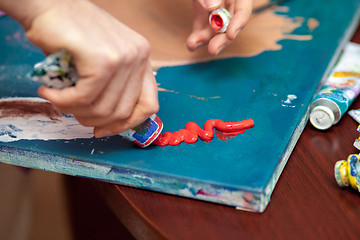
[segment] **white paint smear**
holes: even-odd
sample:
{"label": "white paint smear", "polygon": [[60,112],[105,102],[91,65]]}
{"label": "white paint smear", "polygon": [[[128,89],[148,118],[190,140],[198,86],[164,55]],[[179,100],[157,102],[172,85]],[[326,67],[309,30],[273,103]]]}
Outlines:
{"label": "white paint smear", "polygon": [[287,94],[287,98],[284,102],[284,100],[282,100],[282,104],[280,104],[284,107],[289,107],[294,108],[295,106],[294,104],[293,106],[293,102],[296,98],[297,100],[297,96],[293,94],[289,94],[288,96]]}
{"label": "white paint smear", "polygon": [[[63,115],[57,119],[53,120],[46,116],[39,114],[29,116],[1,117],[2,112],[0,108],[0,142],[11,142],[21,140],[53,140],[64,139],[91,138],[93,137],[93,128],[82,126],[72,115]],[[8,98],[6,99],[0,99],[0,103],[4,101],[20,101],[36,103],[49,102],[40,98]]]}
{"label": "white paint smear", "polygon": [[285,103],[290,104],[291,104],[293,100],[297,99],[297,96],[292,94],[288,94],[290,95],[287,95],[287,100],[283,102]]}

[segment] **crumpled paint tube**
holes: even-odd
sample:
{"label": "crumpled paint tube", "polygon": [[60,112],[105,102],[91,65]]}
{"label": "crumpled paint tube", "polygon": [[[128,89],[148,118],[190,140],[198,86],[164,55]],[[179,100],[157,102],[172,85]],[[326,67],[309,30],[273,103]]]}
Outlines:
{"label": "crumpled paint tube", "polygon": [[341,160],[336,162],[334,169],[334,173],[336,181],[340,187],[345,187],[350,186],[355,189],[359,191],[360,191],[360,156],[357,154],[352,154],[348,156],[347,160]]}

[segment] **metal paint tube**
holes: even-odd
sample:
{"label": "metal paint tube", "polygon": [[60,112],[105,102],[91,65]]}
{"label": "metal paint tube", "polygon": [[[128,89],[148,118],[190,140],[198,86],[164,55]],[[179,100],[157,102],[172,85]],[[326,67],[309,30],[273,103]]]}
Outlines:
{"label": "metal paint tube", "polygon": [[339,122],[341,118],[354,100],[359,95],[360,89],[360,66],[358,65],[360,62],[360,44],[348,43],[345,48],[338,62],[314,99],[311,105],[310,121],[313,126],[321,130],[324,130]]}
{"label": "metal paint tube", "polygon": [[337,184],[341,187],[345,187],[350,186],[355,189],[359,191],[360,191],[360,156],[357,154],[352,154],[348,156],[347,160],[341,160],[336,162],[334,169],[334,173]]}
{"label": "metal paint tube", "polygon": [[216,33],[222,33],[226,32],[226,31],[231,19],[231,14],[224,8],[220,8],[211,12],[210,16],[209,17],[209,22],[210,26],[214,29]]}
{"label": "metal paint tube", "polygon": [[[70,87],[75,85],[79,77],[74,64],[72,55],[65,50],[60,50],[50,55],[43,61],[35,65],[33,71],[29,75],[30,79],[45,85],[45,86],[54,88],[59,89]],[[163,125],[160,119],[154,114],[146,120],[146,121],[139,125],[134,128],[119,134],[125,138],[143,148],[151,144],[160,134],[163,128]]]}

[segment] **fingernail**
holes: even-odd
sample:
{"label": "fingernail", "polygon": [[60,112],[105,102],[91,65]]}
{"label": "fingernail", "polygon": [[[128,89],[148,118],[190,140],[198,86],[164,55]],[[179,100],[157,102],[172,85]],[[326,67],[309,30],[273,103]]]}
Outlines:
{"label": "fingernail", "polygon": [[222,50],[223,50],[225,46],[220,47],[217,51],[216,54],[216,55],[220,54]]}
{"label": "fingernail", "polygon": [[201,42],[198,42],[196,43],[190,44],[186,43],[184,44],[186,48],[187,47],[190,51],[194,51],[205,43]]}
{"label": "fingernail", "polygon": [[210,8],[220,5],[221,1],[222,0],[204,0],[204,3],[205,7]]}
{"label": "fingernail", "polygon": [[204,45],[204,42],[198,42],[194,45],[193,50],[195,50],[200,47]]}
{"label": "fingernail", "polygon": [[235,32],[234,39],[237,37],[241,30],[242,29],[238,30],[239,31]]}

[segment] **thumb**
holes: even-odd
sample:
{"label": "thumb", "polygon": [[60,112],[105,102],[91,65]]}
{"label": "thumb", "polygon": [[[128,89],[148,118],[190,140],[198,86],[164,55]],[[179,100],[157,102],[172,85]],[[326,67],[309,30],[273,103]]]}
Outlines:
{"label": "thumb", "polygon": [[195,0],[198,1],[201,6],[206,10],[209,11],[209,12],[221,7],[222,5],[222,0]]}

